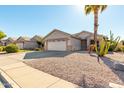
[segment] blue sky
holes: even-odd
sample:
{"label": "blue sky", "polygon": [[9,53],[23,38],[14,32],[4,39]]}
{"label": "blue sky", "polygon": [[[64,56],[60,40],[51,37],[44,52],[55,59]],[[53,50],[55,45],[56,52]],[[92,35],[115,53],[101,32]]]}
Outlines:
{"label": "blue sky", "polygon": [[[93,14],[91,14],[87,16],[84,14],[83,7],[77,6],[66,6],[58,5],[53,6],[47,5],[49,6],[42,5],[40,6],[0,6],[0,30],[4,31],[7,35],[9,37],[27,36],[31,37],[37,34],[37,35],[41,35],[44,36],[54,29],[59,29],[61,30],[72,34],[84,30],[93,32]],[[111,29],[115,36],[119,35],[123,40],[124,38],[124,19],[123,21],[124,13],[124,6],[117,6],[113,5],[115,6],[108,6],[108,7],[104,12],[99,15],[99,26],[98,33],[106,35],[109,35],[109,32]]]}

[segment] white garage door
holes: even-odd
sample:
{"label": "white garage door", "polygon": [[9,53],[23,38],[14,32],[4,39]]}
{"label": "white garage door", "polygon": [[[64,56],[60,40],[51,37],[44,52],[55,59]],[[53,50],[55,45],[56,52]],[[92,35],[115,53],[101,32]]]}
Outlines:
{"label": "white garage door", "polygon": [[52,50],[61,51],[65,51],[66,49],[66,41],[48,41],[48,50]]}
{"label": "white garage door", "polygon": [[23,49],[23,43],[18,43],[16,45],[20,48],[18,49]]}

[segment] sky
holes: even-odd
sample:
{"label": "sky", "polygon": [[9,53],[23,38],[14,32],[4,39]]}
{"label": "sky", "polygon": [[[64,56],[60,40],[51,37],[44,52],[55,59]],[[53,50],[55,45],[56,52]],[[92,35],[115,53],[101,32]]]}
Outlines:
{"label": "sky", "polygon": [[[85,15],[84,10],[84,6],[64,5],[42,5],[38,6],[34,5],[30,6],[29,5],[25,6],[0,6],[0,30],[6,33],[8,37],[12,37],[27,36],[31,37],[35,35],[45,36],[46,35],[54,29],[58,29],[65,32],[72,34],[80,32],[84,30],[87,31],[93,32],[94,21],[93,17],[94,18],[92,13],[89,15]],[[110,30],[114,33],[115,37],[120,35],[121,39],[124,39],[124,6],[118,6],[114,5],[112,6],[108,6],[106,10],[103,12],[99,14],[99,26],[98,33],[101,34],[108,36],[109,36]]]}

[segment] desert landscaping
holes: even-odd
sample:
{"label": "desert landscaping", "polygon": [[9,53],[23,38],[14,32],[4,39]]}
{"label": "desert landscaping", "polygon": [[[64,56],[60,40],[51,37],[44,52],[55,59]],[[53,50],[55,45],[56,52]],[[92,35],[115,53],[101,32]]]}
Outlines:
{"label": "desert landscaping", "polygon": [[[27,56],[28,61],[25,61],[26,64],[44,72],[48,73],[52,75],[63,79],[78,85],[82,87],[109,87],[109,82],[114,83],[122,85],[124,85],[124,72],[122,71],[115,70],[112,66],[112,64],[113,62],[108,59],[110,55],[114,56],[115,58],[119,60],[121,56],[121,59],[123,59],[123,55],[115,56],[118,55],[117,53],[105,55],[107,56],[100,59],[100,63],[97,62],[96,56],[93,52],[93,55],[89,55],[87,52],[79,51],[80,52],[66,53],[64,54],[66,55],[60,55],[63,53],[54,52],[52,55],[46,58],[43,53],[43,57],[44,56],[42,59],[42,52],[41,55],[35,56],[38,54],[36,53],[34,58],[34,56],[34,55],[29,54],[29,56]],[[56,54],[54,58],[53,55],[54,53]],[[37,59],[33,59],[35,58],[39,58]],[[30,55],[30,59],[29,57]],[[31,59],[33,60],[30,60]]]}

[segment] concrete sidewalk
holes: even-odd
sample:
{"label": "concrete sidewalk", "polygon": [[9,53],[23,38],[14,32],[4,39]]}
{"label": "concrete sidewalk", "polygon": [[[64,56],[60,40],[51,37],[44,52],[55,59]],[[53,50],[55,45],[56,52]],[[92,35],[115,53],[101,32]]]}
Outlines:
{"label": "concrete sidewalk", "polygon": [[0,67],[7,75],[13,79],[13,81],[19,85],[19,87],[26,88],[78,88],[79,86],[74,84],[61,79],[57,77],[55,77],[51,75],[38,70],[28,66],[27,65],[23,63],[23,58],[22,60],[24,53],[22,54],[13,54],[8,56],[4,55],[6,56],[1,56],[0,59]]}

